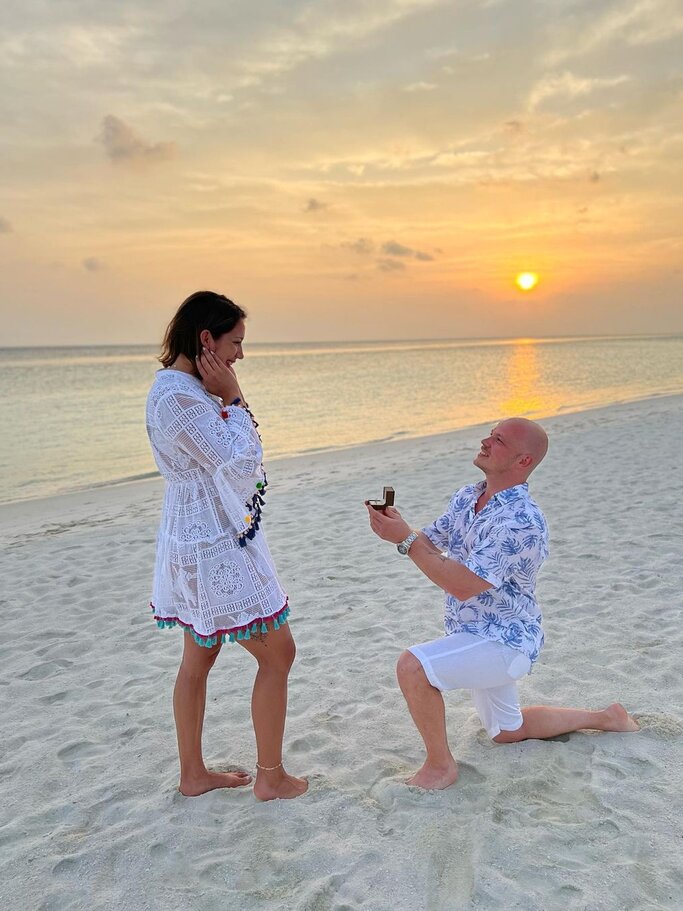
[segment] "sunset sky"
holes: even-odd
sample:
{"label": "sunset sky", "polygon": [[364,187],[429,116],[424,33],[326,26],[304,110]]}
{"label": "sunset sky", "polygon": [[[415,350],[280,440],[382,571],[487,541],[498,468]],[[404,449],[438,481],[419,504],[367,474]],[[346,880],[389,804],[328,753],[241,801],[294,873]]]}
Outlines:
{"label": "sunset sky", "polygon": [[[203,287],[221,290],[247,308],[252,341],[654,333],[683,332],[683,8],[678,0],[448,0],[374,0],[367,2],[209,0],[150,2],[5,0],[0,11],[1,132],[0,137],[0,345],[156,342],[171,313],[189,292]],[[528,271],[539,273],[539,284],[529,293],[516,288],[515,276]]]}

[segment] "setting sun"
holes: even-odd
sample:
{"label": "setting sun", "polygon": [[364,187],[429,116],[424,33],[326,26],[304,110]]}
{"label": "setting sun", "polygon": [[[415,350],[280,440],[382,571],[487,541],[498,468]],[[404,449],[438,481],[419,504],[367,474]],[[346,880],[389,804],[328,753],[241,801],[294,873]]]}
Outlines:
{"label": "setting sun", "polygon": [[537,284],[539,279],[537,273],[525,272],[517,275],[515,282],[519,289],[524,291],[528,291],[534,288]]}

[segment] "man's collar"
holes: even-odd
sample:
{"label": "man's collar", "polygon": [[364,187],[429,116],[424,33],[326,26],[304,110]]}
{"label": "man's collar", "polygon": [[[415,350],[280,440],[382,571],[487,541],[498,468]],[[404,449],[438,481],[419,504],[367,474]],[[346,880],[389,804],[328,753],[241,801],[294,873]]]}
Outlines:
{"label": "man's collar", "polygon": [[[506,488],[493,495],[489,501],[489,503],[493,502],[505,504],[519,499],[528,494],[528,481],[523,483]],[[473,484],[473,492],[475,495],[475,502],[486,490],[487,484],[486,479]]]}

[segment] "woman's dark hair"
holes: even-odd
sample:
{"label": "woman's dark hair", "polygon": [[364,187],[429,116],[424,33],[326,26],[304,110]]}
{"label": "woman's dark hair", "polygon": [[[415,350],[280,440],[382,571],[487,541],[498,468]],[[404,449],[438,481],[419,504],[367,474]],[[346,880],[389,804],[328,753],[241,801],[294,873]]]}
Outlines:
{"label": "woman's dark hair", "polygon": [[170,367],[182,353],[194,364],[201,350],[200,334],[204,329],[209,330],[215,339],[234,328],[240,319],[247,318],[243,309],[223,295],[209,291],[199,291],[190,295],[181,305],[166,330],[158,360],[166,367]]}

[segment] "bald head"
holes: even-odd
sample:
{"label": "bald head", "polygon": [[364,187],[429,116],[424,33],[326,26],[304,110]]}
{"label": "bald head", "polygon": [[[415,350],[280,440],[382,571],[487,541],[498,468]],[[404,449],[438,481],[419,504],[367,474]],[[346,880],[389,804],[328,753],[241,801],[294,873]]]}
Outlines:
{"label": "bald head", "polygon": [[512,418],[501,422],[497,429],[503,433],[524,460],[524,467],[528,475],[537,467],[546,455],[548,448],[548,437],[543,428],[536,422],[523,418]]}

